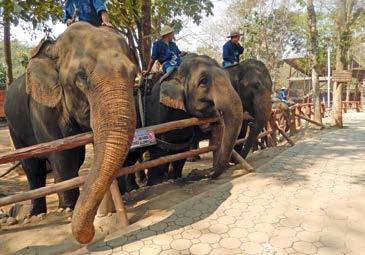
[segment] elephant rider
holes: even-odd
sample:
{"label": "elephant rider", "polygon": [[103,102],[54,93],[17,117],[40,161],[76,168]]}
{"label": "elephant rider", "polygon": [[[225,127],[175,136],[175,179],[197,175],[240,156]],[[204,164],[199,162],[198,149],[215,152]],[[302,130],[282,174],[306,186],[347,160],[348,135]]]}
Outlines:
{"label": "elephant rider", "polygon": [[157,41],[153,43],[152,52],[150,60],[147,69],[142,72],[142,75],[145,76],[149,74],[155,62],[158,60],[162,67],[163,72],[169,74],[181,65],[182,60],[181,58],[183,54],[179,49],[175,42],[173,42],[174,36],[174,29],[169,26],[165,26],[161,32],[161,38]]}
{"label": "elephant rider", "polygon": [[286,94],[286,91],[285,87],[282,87],[279,92],[278,95],[279,99],[283,102],[287,104],[288,102]]}
{"label": "elephant rider", "polygon": [[227,67],[239,63],[240,55],[243,53],[244,49],[239,43],[241,35],[238,31],[232,31],[229,36],[226,37],[231,39],[225,43],[223,47],[223,67]]}
{"label": "elephant rider", "polygon": [[82,21],[87,22],[95,26],[102,26],[100,25],[106,26],[113,27],[110,21],[109,16],[105,4],[103,0],[67,0],[64,9],[64,21],[68,26],[72,24],[77,21]]}

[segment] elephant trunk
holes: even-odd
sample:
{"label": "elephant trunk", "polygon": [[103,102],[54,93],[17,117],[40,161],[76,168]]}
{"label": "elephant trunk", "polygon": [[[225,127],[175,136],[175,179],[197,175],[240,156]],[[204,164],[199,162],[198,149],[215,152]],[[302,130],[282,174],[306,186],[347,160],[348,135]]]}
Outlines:
{"label": "elephant trunk", "polygon": [[242,104],[238,95],[230,84],[228,77],[227,80],[221,81],[221,84],[229,84],[229,86],[225,86],[217,85],[218,89],[214,89],[213,100],[216,108],[222,115],[223,119],[224,129],[220,148],[216,158],[213,161],[213,171],[211,175],[212,178],[216,178],[222,174],[229,164],[230,157],[241,128],[243,119],[243,111]]}
{"label": "elephant trunk", "polygon": [[241,153],[240,153],[243,158],[246,158],[252,147],[256,142],[259,134],[263,129],[267,123],[270,119],[272,106],[271,103],[271,97],[270,93],[265,93],[259,97],[255,97],[253,101],[254,114],[255,118],[253,125],[250,128],[249,134],[244,145],[244,147]]}
{"label": "elephant trunk", "polygon": [[136,124],[136,119],[133,101],[132,89],[128,82],[118,82],[122,79],[119,77],[110,82],[106,82],[98,81],[97,92],[92,95],[88,96],[90,107],[90,119],[91,125],[94,135],[94,159],[92,167],[87,177],[74,211],[72,219],[72,231],[75,238],[81,243],[88,243],[93,239],[95,232],[93,222],[99,205],[102,200],[104,195],[117,175],[117,171],[122,164],[128,153],[134,133]]}

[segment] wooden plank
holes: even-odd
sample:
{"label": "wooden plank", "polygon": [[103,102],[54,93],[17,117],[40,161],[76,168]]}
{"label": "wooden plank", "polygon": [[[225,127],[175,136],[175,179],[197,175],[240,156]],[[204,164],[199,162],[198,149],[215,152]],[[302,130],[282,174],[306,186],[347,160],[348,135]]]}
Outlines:
{"label": "wooden plank", "polygon": [[[90,132],[68,137],[49,142],[39,144],[15,150],[11,152],[0,154],[0,164],[3,164],[20,160],[27,158],[40,156],[49,154],[50,153],[75,148],[93,142],[93,134],[94,133]],[[159,134],[173,130],[185,128],[191,126],[199,125],[216,122],[221,118],[219,117],[213,117],[204,119],[192,118],[176,121],[170,122],[148,127],[148,129],[154,131],[155,134]]]}
{"label": "wooden plank", "polygon": [[279,132],[288,142],[291,146],[294,146],[295,144],[292,140],[279,126],[277,121],[275,121],[274,124],[276,128]]}
{"label": "wooden plank", "polygon": [[247,170],[250,171],[254,171],[254,169],[243,157],[242,158],[240,154],[233,149],[232,153],[232,157]]}
{"label": "wooden plank", "polygon": [[129,222],[124,205],[122,198],[122,196],[120,192],[117,180],[114,180],[111,185],[110,188],[110,190],[114,204],[116,211],[118,220],[121,227],[127,227],[129,224]]}
{"label": "wooden plank", "polygon": [[321,129],[324,129],[325,127],[324,125],[308,118],[304,116],[299,114],[295,114],[295,116],[299,118],[307,121],[311,123],[321,127]]}
{"label": "wooden plank", "polygon": [[[54,184],[48,185],[48,186],[32,190],[1,198],[0,199],[0,207],[3,206],[15,203],[29,200],[46,196],[52,194],[60,192],[79,187],[84,184],[86,178],[86,174],[85,176],[80,176],[69,180]],[[219,146],[213,145],[197,149],[168,156],[162,157],[158,159],[148,161],[128,167],[122,168],[118,171],[118,176],[126,175],[132,173],[134,173],[141,170],[148,169],[164,164],[179,160],[180,160],[206,153],[216,150]]]}

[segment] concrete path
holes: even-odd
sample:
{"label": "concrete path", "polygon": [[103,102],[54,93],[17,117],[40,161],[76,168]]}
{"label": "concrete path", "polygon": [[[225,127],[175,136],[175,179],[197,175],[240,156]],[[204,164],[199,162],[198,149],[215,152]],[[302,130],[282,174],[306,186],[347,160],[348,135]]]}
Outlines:
{"label": "concrete path", "polygon": [[127,231],[115,233],[102,242],[86,247],[74,254],[129,254],[133,255],[174,254],[264,254],[268,255],[291,254],[318,254],[323,255],[352,254],[365,255],[365,113],[351,113],[345,116],[347,128],[339,130],[334,129],[312,139],[300,142],[294,147],[284,152],[254,173],[244,176],[224,185],[212,192],[202,194],[175,206],[173,210],[167,212],[159,218],[148,218],[130,227]]}

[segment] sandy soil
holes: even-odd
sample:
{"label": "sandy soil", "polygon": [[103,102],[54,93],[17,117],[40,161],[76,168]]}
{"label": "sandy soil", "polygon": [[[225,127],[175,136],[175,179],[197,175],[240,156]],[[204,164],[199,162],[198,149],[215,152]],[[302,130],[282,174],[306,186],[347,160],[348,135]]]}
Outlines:
{"label": "sandy soil", "polygon": [[[82,247],[73,240],[70,230],[70,220],[71,212],[57,212],[58,199],[56,194],[47,197],[48,215],[41,217],[32,217],[28,223],[24,223],[23,219],[29,208],[30,202],[25,202],[17,206],[19,223],[13,226],[1,225],[0,234],[0,254],[60,254]],[[216,187],[248,172],[238,166],[233,166],[217,180],[184,181],[168,182],[153,187],[143,188],[125,195],[124,199],[126,203],[126,207],[131,224],[144,218],[162,213],[178,203],[208,190],[214,189]],[[23,174],[21,169],[17,169],[5,177],[0,180],[0,197],[2,197],[24,191],[28,189],[26,178]],[[263,150],[250,154],[247,160],[250,164],[256,168],[264,164],[271,159],[288,148],[286,143],[279,144],[279,146]],[[118,225],[114,214],[104,217],[97,217],[96,221],[97,231],[95,240],[99,240],[108,234],[118,229]],[[195,172],[199,170],[207,169],[211,167],[211,153],[202,156],[202,160],[194,163],[187,163],[183,173],[185,177],[193,170]],[[0,153],[6,152],[12,149],[7,129],[2,127],[0,130]],[[319,132],[327,132],[312,128],[307,127],[299,131],[293,138],[294,141],[315,135]],[[93,151],[91,146],[87,146],[87,158],[82,168],[82,172],[90,167]],[[10,166],[11,165],[0,165],[0,173]],[[52,173],[48,175],[47,183],[53,183]],[[0,208],[7,212],[11,206]]]}

